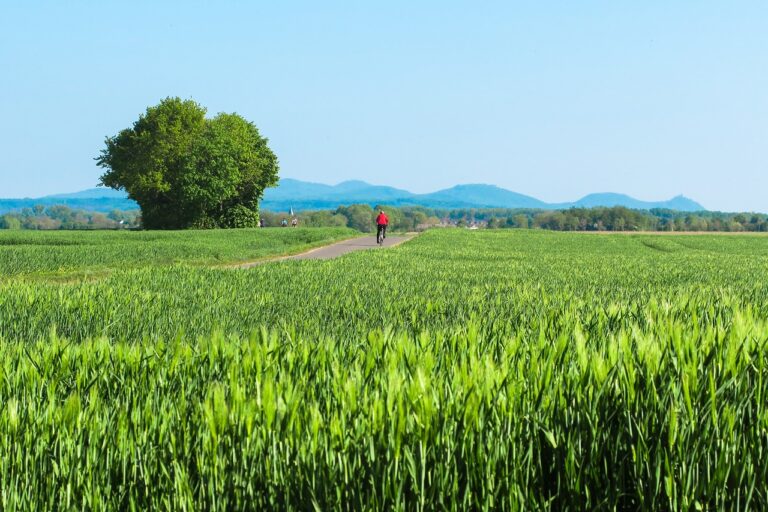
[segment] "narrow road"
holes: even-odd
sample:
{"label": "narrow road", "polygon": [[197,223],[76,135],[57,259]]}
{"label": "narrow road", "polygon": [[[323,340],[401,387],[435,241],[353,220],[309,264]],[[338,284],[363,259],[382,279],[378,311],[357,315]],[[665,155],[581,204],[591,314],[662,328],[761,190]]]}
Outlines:
{"label": "narrow road", "polygon": [[[376,243],[375,235],[367,235],[367,236],[350,239],[317,248],[311,250],[300,254],[285,256],[254,262],[237,265],[236,268],[244,269],[276,261],[293,260],[324,259],[332,259],[351,252],[362,250],[379,249]],[[384,248],[394,247],[411,239],[416,235],[405,235],[403,236],[387,236],[382,247]]]}

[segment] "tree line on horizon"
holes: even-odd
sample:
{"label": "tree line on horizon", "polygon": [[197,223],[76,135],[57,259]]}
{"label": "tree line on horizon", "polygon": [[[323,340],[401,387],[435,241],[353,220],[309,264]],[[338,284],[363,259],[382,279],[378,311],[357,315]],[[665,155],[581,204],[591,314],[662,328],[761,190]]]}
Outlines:
{"label": "tree line on horizon", "polygon": [[[302,211],[295,214],[266,211],[260,211],[260,218],[265,227],[279,227],[285,219],[289,224],[295,216],[302,227],[347,227],[363,232],[372,232],[375,227],[374,220],[378,209],[383,208],[389,216],[392,231],[414,231],[437,227],[473,227],[496,229],[542,229],[558,231],[683,231],[706,232],[768,232],[768,215],[751,213],[699,212],[693,213],[662,209],[634,210],[623,207],[572,208],[567,210],[553,211],[527,209],[437,209],[422,207],[396,207],[356,204],[329,210]],[[0,216],[0,229],[59,230],[116,229],[143,229],[140,210],[114,210],[107,214],[74,209],[61,205],[49,206],[38,205]]]}
{"label": "tree line on horizon", "polygon": [[[685,231],[768,232],[768,214],[709,212],[705,211],[693,213],[665,209],[635,210],[620,206],[612,207],[572,208],[564,210],[513,209],[493,208],[463,209],[437,209],[417,206],[409,207],[372,206],[359,204],[339,207],[334,210],[303,211],[296,215],[299,220],[299,225],[313,227],[346,226],[362,232],[370,232],[375,228],[374,221],[378,209],[383,208],[389,216],[392,230],[409,231],[426,229],[432,227],[473,227],[496,229],[514,228],[525,229],[544,229],[558,231]],[[265,226],[280,226],[283,219],[291,221],[291,214],[263,211],[262,216]]]}
{"label": "tree line on horizon", "polygon": [[123,210],[115,209],[107,213],[77,209],[73,209],[64,205],[55,205],[51,206],[35,205],[34,207],[26,208],[0,216],[0,229],[15,230],[95,230],[118,229],[136,229],[141,227],[141,216],[138,210]]}

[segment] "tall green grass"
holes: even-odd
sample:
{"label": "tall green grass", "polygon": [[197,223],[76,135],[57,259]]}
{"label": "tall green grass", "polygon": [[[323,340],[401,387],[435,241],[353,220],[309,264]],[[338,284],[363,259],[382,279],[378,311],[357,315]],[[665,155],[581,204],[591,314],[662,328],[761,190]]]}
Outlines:
{"label": "tall green grass", "polygon": [[768,338],[765,238],[696,238],[676,251],[658,251],[647,237],[432,231],[394,250],[374,250],[324,262],[284,262],[242,271],[172,267],[117,272],[98,282],[55,284],[15,279],[0,286],[0,478],[0,509],[171,509],[520,510],[529,509],[760,510],[768,506],[766,345]]}

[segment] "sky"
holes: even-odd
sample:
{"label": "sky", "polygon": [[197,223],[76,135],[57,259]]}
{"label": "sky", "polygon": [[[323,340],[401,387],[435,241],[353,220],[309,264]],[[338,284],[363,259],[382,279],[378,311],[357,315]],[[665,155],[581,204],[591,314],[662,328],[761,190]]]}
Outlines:
{"label": "sky", "polygon": [[92,188],[102,172],[94,163],[106,137],[132,125],[148,107],[171,95],[196,100],[210,113],[236,112],[256,124],[280,160],[280,176],[331,184],[352,178],[426,193],[462,183],[490,183],[550,202],[572,201],[592,192],[621,192],[645,200],[663,200],[682,193],[712,210],[768,212],[768,4],[765,0],[593,1],[371,1],[359,2],[133,1],[129,2],[0,0],[0,197],[33,197]]}

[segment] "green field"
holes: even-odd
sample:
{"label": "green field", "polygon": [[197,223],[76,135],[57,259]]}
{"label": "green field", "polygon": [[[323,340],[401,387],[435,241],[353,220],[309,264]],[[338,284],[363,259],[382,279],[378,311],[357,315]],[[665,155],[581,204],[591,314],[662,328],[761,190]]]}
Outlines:
{"label": "green field", "polygon": [[[532,231],[430,231],[395,249],[364,251],[328,261],[286,261],[243,270],[206,268],[200,264],[254,258],[236,251],[253,232],[178,233],[178,244],[156,233],[112,234],[145,237],[123,252],[98,233],[30,234],[37,243],[10,245],[11,235],[0,236],[0,302],[0,506],[4,510],[45,508],[80,509],[445,509],[449,510],[594,509],[765,509],[768,505],[768,359],[768,236],[589,235]],[[47,274],[95,269],[107,270],[101,278],[61,281],[46,279]],[[72,242],[63,251],[53,244],[59,239]]]}
{"label": "green field", "polygon": [[79,275],[100,274],[117,269],[132,269],[153,266],[167,266],[180,263],[192,265],[216,265],[257,260],[283,254],[295,253],[360,234],[355,231],[343,228],[297,229],[276,229],[250,229],[219,231],[100,231],[88,232],[66,231],[0,231],[0,277],[25,275],[73,277]]}

